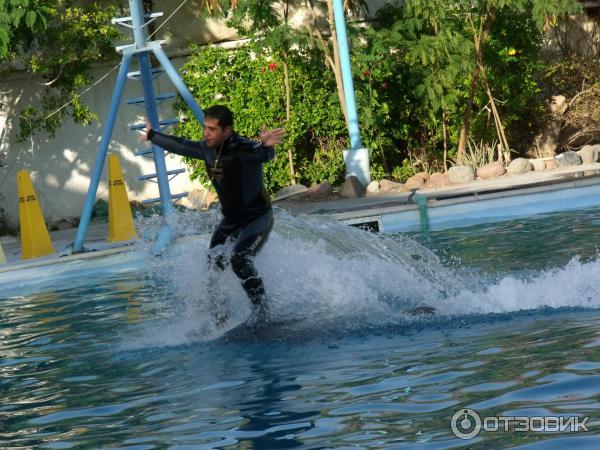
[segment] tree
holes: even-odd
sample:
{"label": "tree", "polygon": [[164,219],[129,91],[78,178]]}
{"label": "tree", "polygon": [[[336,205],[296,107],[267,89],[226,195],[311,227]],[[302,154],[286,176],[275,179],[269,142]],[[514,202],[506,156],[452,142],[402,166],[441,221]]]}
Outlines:
{"label": "tree", "polygon": [[[254,39],[259,45],[259,49],[266,48],[273,52],[276,57],[282,61],[285,91],[286,122],[290,122],[292,111],[292,87],[290,83],[290,67],[289,63],[292,47],[302,45],[303,36],[291,27],[289,21],[291,0],[284,0],[282,4],[274,1],[258,2],[250,0],[237,0],[231,7],[231,14],[227,21],[228,25],[234,27],[241,33]],[[291,145],[285,144],[288,160],[291,184],[296,184],[296,175],[293,151]],[[283,11],[278,10],[283,5]]]}
{"label": "tree", "polygon": [[[89,71],[93,63],[115,59],[116,55],[113,42],[121,35],[110,21],[115,15],[117,6],[123,2],[116,0],[91,2],[85,6],[75,6],[75,0],[0,0],[0,66],[4,74],[21,70],[41,76],[43,93],[40,106],[30,106],[24,109],[19,118],[19,140],[23,140],[34,133],[43,130],[53,135],[68,116],[77,122],[87,124],[97,116],[76,96],[79,91],[91,83]],[[50,114],[69,101],[70,105],[54,114]]]}
{"label": "tree", "polygon": [[[575,13],[580,11],[580,5],[574,0],[472,0],[464,2],[458,2],[450,1],[446,6],[455,10],[466,24],[465,30],[469,33],[474,45],[474,52],[473,56],[475,64],[470,77],[470,85],[467,105],[465,111],[459,139],[457,154],[457,160],[460,161],[465,151],[475,93],[481,75],[483,75],[486,92],[489,98],[500,140],[508,151],[508,146],[500,118],[486,76],[486,66],[484,57],[485,51],[497,17],[498,11],[504,9],[521,11],[530,9],[532,19],[540,29],[547,23],[548,19]],[[434,2],[440,2],[440,0],[427,0],[423,3]]]}

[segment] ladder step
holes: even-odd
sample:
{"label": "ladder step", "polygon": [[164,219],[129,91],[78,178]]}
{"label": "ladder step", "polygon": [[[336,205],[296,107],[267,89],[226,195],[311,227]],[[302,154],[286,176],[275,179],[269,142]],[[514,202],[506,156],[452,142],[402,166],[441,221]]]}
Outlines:
{"label": "ladder step", "polygon": [[[113,18],[111,21],[113,25],[116,24],[124,23],[133,21],[131,16],[127,17],[117,18]],[[160,17],[161,17],[165,14],[162,12],[159,12],[155,13],[146,14],[143,16],[147,19],[154,19]]]}
{"label": "ladder step", "polygon": [[[171,200],[176,200],[187,197],[189,193],[181,193],[179,194],[175,194],[171,195]],[[161,202],[161,198],[159,197],[158,198],[148,199],[141,202],[144,204],[149,204]]]}
{"label": "ladder step", "polygon": [[[166,93],[168,94],[164,94],[156,96],[156,101],[158,102],[162,102],[176,97],[176,93]],[[143,97],[138,97],[127,100],[126,103],[129,105],[137,105],[144,104],[145,102],[145,98]]]}
{"label": "ladder step", "polygon": [[[175,124],[179,123],[179,119],[173,118],[175,119],[168,119],[160,122],[160,129],[161,131],[167,127]],[[145,129],[146,125],[144,124],[136,124],[129,126],[130,130],[135,131],[141,130]]]}
{"label": "ladder step", "polygon": [[[140,71],[131,71],[133,72],[128,72],[127,77],[131,79],[138,80],[140,77]],[[164,71],[160,68],[154,68],[151,70],[153,76],[156,77],[163,73]]]}
{"label": "ladder step", "polygon": [[[172,170],[166,172],[167,176],[173,175],[177,175],[185,172],[185,168],[181,168]],[[144,175],[139,177],[138,179],[141,180],[147,180],[158,177],[157,176],[157,174],[147,174],[149,175]]]}
{"label": "ladder step", "polygon": [[142,156],[153,153],[153,151],[152,147],[148,148],[142,149],[137,149],[134,151],[134,155],[137,156]]}

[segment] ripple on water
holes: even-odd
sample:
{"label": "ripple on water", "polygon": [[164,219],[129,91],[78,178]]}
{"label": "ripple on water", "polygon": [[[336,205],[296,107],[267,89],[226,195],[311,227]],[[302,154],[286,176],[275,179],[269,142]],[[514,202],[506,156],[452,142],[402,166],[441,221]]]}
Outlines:
{"label": "ripple on water", "polygon": [[[45,283],[43,291],[8,298],[0,313],[0,436],[14,448],[158,448],[231,449],[404,448],[437,449],[468,447],[483,448],[597,448],[598,435],[595,426],[587,434],[483,433],[469,443],[452,436],[449,419],[459,408],[474,408],[480,415],[599,416],[600,380],[597,349],[600,313],[597,309],[567,309],[582,306],[574,294],[576,284],[568,284],[548,302],[544,285],[557,276],[566,283],[578,273],[578,284],[589,283],[580,292],[595,292],[597,264],[593,259],[555,265],[551,275],[538,265],[533,272],[495,272],[491,278],[484,263],[482,273],[447,268],[431,252],[415,243],[363,234],[324,222],[318,236],[310,221],[296,222],[283,218],[258,264],[267,273],[266,284],[277,293],[273,309],[282,316],[300,310],[304,316],[292,340],[275,334],[261,341],[225,343],[208,339],[202,333],[207,311],[190,308],[199,297],[204,241],[173,252],[180,274],[170,279],[173,262],[158,261],[146,278],[138,260],[128,273],[125,261],[109,275],[53,289]],[[412,298],[435,300],[449,306],[432,319],[409,318],[402,312]],[[236,287],[230,293],[241,319],[247,306]],[[423,258],[393,256],[402,249]],[[330,278],[340,282],[319,294]],[[483,305],[488,313],[473,314],[472,309]],[[305,278],[297,274],[313,268]],[[345,249],[342,243],[351,240],[351,248]],[[344,272],[341,282],[335,275]]]}

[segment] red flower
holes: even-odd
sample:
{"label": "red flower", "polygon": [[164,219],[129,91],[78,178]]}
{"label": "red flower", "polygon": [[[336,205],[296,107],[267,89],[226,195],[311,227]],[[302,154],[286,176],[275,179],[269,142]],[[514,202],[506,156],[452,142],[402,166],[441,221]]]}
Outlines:
{"label": "red flower", "polygon": [[269,64],[268,67],[270,71],[274,71],[277,67],[277,64],[273,62]]}
{"label": "red flower", "polygon": [[382,86],[384,90],[387,90],[389,87],[389,85],[387,81],[385,81]]}
{"label": "red flower", "polygon": [[362,75],[363,75],[364,78],[369,78],[371,74],[370,70],[365,70]]}

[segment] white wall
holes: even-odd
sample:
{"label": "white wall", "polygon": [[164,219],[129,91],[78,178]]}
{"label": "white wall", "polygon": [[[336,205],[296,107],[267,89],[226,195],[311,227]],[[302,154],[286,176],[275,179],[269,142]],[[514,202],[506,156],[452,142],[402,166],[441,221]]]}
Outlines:
{"label": "white wall", "polygon": [[[0,146],[0,151],[7,152],[6,167],[0,169],[0,205],[5,211],[11,225],[18,224],[18,189],[16,179],[17,170],[30,170],[46,219],[51,222],[64,218],[80,216],[108,110],[117,71],[84,96],[84,100],[98,115],[100,120],[87,127],[69,122],[51,139],[41,133],[24,143],[16,143],[18,116],[21,110],[28,105],[40,103],[42,90],[39,79],[16,77],[0,85],[0,100],[5,106],[0,115],[0,129],[5,130]],[[147,158],[134,156],[133,150],[145,145],[139,141],[139,133],[130,131],[127,125],[142,122],[144,115],[142,107],[126,105],[125,99],[142,95],[140,82],[128,80],[109,150],[120,156],[130,200],[139,200],[158,197],[157,184],[136,179],[143,174],[155,173],[153,161]],[[171,183],[173,194],[202,187],[197,183],[191,183],[187,174],[180,174]],[[157,92],[173,92],[173,86],[164,74],[156,83]],[[170,155],[166,158],[168,169],[183,167],[178,156]],[[105,169],[97,197],[107,198],[107,173]],[[166,102],[161,108],[161,119],[173,117],[171,102]],[[96,79],[110,70],[112,66],[95,69]],[[175,65],[181,64],[183,60],[174,60]]]}
{"label": "white wall", "polygon": [[[93,166],[118,71],[114,71],[107,79],[83,96],[83,100],[98,116],[100,120],[87,127],[70,122],[65,123],[53,139],[40,133],[25,143],[16,143],[18,118],[21,111],[29,105],[40,105],[43,93],[42,80],[24,73],[17,73],[0,82],[0,102],[3,106],[0,110],[0,151],[7,154],[5,167],[0,167],[0,208],[4,209],[10,226],[18,225],[18,190],[15,173],[25,168],[30,171],[47,221],[52,222],[65,218],[80,216],[87,191]],[[128,79],[109,151],[119,153],[130,200],[142,200],[159,196],[156,183],[137,180],[138,176],[155,172],[153,161],[147,158],[134,156],[133,151],[143,145],[138,140],[139,133],[130,131],[127,125],[143,121],[143,108],[124,104],[127,98],[142,96],[141,84]],[[236,33],[216,20],[203,18],[199,6],[202,0],[191,0],[158,32],[155,38],[167,41],[164,47],[176,67],[182,65],[192,43],[200,45],[210,42],[233,41],[237,39]],[[172,194],[202,188],[199,184],[190,182],[188,174],[183,173],[170,182]],[[155,10],[164,12],[164,16],[156,22],[157,27],[179,6],[180,2],[154,0]],[[156,83],[157,92],[175,92],[167,76],[163,75]],[[108,199],[106,168],[98,192],[98,198]],[[161,118],[173,118],[172,101],[160,106]],[[167,169],[183,167],[178,156],[171,155],[167,156]],[[92,70],[95,81],[113,68],[113,64]],[[201,107],[206,107],[207,100],[197,99]],[[126,37],[121,44],[133,41]]]}

